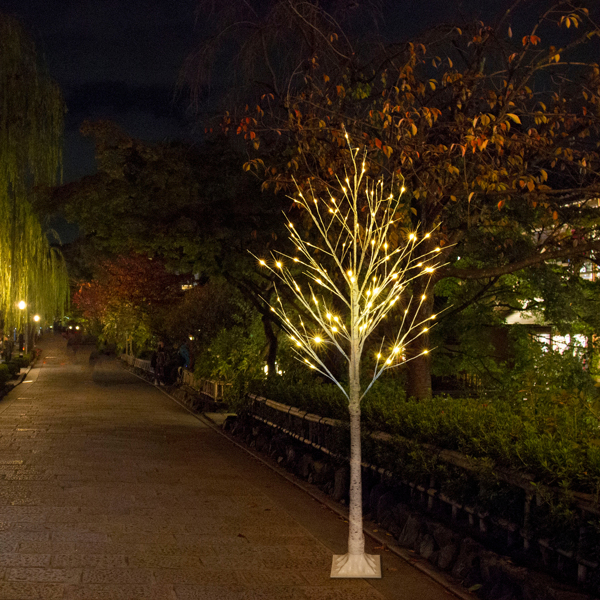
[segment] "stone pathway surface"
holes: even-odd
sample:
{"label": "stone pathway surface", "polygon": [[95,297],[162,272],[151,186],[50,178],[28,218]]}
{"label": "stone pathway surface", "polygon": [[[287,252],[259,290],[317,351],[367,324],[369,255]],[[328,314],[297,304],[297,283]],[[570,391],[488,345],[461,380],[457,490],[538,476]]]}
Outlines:
{"label": "stone pathway surface", "polygon": [[343,553],[348,527],[340,518],[185,411],[164,394],[126,371],[118,361],[105,359],[89,364],[89,348],[74,353],[59,336],[42,341],[43,355],[26,380],[0,402],[0,600],[156,600],[242,600],[275,599],[306,600],[437,600],[453,598],[446,590],[402,560],[388,554],[383,557],[384,579],[377,581],[328,579],[332,552]]}

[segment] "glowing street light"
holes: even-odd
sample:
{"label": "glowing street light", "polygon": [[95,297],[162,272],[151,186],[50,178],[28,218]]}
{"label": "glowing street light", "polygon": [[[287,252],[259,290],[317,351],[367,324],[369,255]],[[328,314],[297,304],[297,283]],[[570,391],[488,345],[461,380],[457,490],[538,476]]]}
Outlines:
{"label": "glowing street light", "polygon": [[33,319],[36,323],[40,321],[40,317],[37,313],[36,315],[34,315]]}
{"label": "glowing street light", "polygon": [[[21,332],[19,342],[19,352],[22,353],[23,349],[26,353],[28,349],[28,318],[26,315],[25,324],[25,331],[23,331],[22,319],[20,319],[20,324]],[[21,311],[26,310],[27,304],[24,300],[18,302],[17,306]],[[24,344],[23,344],[21,336],[24,336]]]}

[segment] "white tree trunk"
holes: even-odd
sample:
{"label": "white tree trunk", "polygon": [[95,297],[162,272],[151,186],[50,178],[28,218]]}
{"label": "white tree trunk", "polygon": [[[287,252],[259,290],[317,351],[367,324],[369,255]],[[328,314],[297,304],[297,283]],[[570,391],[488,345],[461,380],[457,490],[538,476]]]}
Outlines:
{"label": "white tree trunk", "polygon": [[334,555],[331,574],[332,578],[381,578],[380,556],[365,555],[364,549],[365,543],[363,531],[362,505],[361,440],[360,380],[360,354],[356,337],[352,343],[349,371],[349,405],[350,427],[350,477],[349,500],[349,526],[348,553],[344,555]]}
{"label": "white tree trunk", "polygon": [[350,426],[350,477],[349,500],[349,534],[348,549],[349,553],[355,555],[364,553],[364,541],[362,517],[362,492],[361,453],[361,412],[359,403],[360,383],[357,379],[356,366],[351,364],[350,373],[350,402],[349,406]]}

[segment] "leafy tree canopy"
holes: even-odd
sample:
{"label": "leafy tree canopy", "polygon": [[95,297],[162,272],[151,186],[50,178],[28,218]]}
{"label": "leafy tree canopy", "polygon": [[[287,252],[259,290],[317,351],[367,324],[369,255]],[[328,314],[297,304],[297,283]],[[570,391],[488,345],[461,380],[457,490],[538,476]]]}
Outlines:
{"label": "leafy tree canopy", "polygon": [[[534,270],[547,263],[575,272],[573,259],[595,261],[598,249],[599,195],[600,70],[595,61],[599,48],[600,8],[596,2],[561,0],[534,4],[519,0],[489,23],[473,22],[444,24],[412,40],[381,40],[367,44],[320,2],[272,1],[267,12],[248,16],[252,24],[235,16],[223,32],[244,37],[238,60],[256,64],[266,76],[246,88],[244,102],[230,105],[221,120],[223,131],[243,137],[256,154],[244,167],[257,173],[267,187],[291,190],[294,181],[317,190],[332,186],[338,176],[344,177],[349,160],[344,137],[347,130],[353,143],[362,145],[368,174],[393,179],[408,191],[398,211],[398,232],[390,234],[390,245],[397,245],[406,229],[422,234],[439,225],[430,245],[442,247],[446,266],[437,271],[437,284],[450,277],[477,282],[477,286],[461,286],[476,298],[486,293],[496,303],[505,284],[502,277],[514,273],[540,280]],[[429,393],[429,359],[422,357],[409,365],[410,394],[422,397]],[[188,84],[200,91],[208,53],[221,39],[210,40],[204,53],[196,53],[197,70],[188,68]],[[304,42],[289,47],[285,60],[276,61],[277,36],[293,28]],[[461,294],[452,299],[467,308],[470,297]],[[424,335],[413,350],[417,355],[429,342]],[[280,21],[283,11],[290,17],[286,25]]]}

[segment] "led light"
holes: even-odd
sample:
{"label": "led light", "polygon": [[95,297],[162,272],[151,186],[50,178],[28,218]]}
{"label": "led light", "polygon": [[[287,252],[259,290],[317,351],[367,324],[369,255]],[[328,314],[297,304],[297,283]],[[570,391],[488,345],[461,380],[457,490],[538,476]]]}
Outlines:
{"label": "led light", "polygon": [[338,331],[337,327],[333,326],[332,329],[333,332],[337,332]]}
{"label": "led light", "polygon": [[259,264],[263,266],[266,264],[264,260],[260,259],[262,260],[259,260]]}
{"label": "led light", "polygon": [[426,298],[426,295],[425,294],[421,296],[423,297],[421,298],[423,302]]}
{"label": "led light", "polygon": [[278,268],[282,268],[282,264],[281,262],[277,262],[276,264]]}
{"label": "led light", "polygon": [[322,342],[322,339],[318,336],[314,338],[315,343],[317,343],[317,344]]}
{"label": "led light", "polygon": [[428,350],[424,350],[423,353],[424,354],[428,354]]}
{"label": "led light", "polygon": [[410,241],[411,240],[415,239],[415,234],[410,234],[409,237]]}
{"label": "led light", "polygon": [[407,190],[406,189],[403,185],[401,188],[401,193],[403,193]]}
{"label": "led light", "polygon": [[327,319],[331,320],[332,318],[332,317],[331,313],[327,313],[326,318],[327,316]]}
{"label": "led light", "polygon": [[351,277],[352,277],[353,274],[351,270],[348,270],[347,273],[348,276]]}

